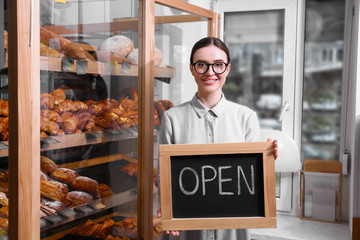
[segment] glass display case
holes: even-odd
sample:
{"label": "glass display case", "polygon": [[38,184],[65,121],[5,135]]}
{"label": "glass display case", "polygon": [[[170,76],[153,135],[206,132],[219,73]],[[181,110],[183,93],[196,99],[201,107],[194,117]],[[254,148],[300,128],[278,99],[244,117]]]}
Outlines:
{"label": "glass display case", "polygon": [[[13,201],[10,211],[9,226],[4,228],[4,235],[17,239],[157,239],[161,232],[161,225],[155,214],[158,206],[157,189],[154,183],[158,174],[157,165],[158,132],[161,124],[162,105],[165,109],[186,99],[179,90],[174,95],[169,89],[185,88],[185,70],[188,66],[187,54],[193,43],[201,37],[215,34],[215,12],[180,1],[80,1],[76,0],[60,1],[35,1],[22,5],[27,14],[21,14],[17,8],[20,2],[15,1],[4,8],[10,17],[4,29],[10,34],[1,36],[9,46],[4,45],[5,53],[0,61],[2,68],[0,74],[1,105],[10,113],[0,116],[1,124],[6,125],[10,114],[10,126],[3,129],[0,149],[1,165],[1,191]],[[192,29],[201,29],[202,33],[188,37]]]}

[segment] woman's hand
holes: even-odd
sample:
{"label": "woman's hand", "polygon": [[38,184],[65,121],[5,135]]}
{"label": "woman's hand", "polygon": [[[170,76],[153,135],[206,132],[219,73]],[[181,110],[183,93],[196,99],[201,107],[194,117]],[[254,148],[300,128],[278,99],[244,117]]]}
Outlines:
{"label": "woman's hand", "polygon": [[[179,236],[181,231],[165,231],[166,234],[170,234],[174,236]],[[161,218],[161,208],[157,209],[157,214],[158,218]]]}
{"label": "woman's hand", "polygon": [[[276,160],[278,156],[278,143],[276,139],[274,140],[273,141],[273,149],[271,154],[273,154],[275,159]],[[268,138],[267,141],[270,142],[273,140],[270,138]]]}

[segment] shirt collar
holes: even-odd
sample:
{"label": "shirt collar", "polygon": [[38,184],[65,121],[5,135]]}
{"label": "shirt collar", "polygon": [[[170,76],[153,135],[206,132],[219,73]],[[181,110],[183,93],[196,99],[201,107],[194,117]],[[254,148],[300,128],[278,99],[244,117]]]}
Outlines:
{"label": "shirt collar", "polygon": [[199,118],[202,118],[207,112],[211,111],[216,115],[214,116],[219,117],[224,110],[226,105],[227,101],[224,95],[222,95],[222,97],[220,101],[211,109],[209,109],[197,98],[196,94],[195,94],[191,101],[191,104],[193,108],[197,114]]}

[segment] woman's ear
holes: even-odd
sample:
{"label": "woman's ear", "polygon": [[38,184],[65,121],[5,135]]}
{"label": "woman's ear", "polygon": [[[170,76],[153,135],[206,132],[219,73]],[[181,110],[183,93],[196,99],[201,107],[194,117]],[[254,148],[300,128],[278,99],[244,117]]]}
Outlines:
{"label": "woman's ear", "polygon": [[194,66],[190,63],[189,65],[190,71],[194,77]]}

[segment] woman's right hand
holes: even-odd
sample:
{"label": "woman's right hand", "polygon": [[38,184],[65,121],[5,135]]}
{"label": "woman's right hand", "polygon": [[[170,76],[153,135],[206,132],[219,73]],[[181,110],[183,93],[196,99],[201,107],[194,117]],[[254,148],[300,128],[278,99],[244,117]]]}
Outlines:
{"label": "woman's right hand", "polygon": [[[181,231],[165,231],[166,234],[170,234],[174,236],[179,236]],[[161,208],[157,209],[157,214],[158,218],[161,218]]]}

